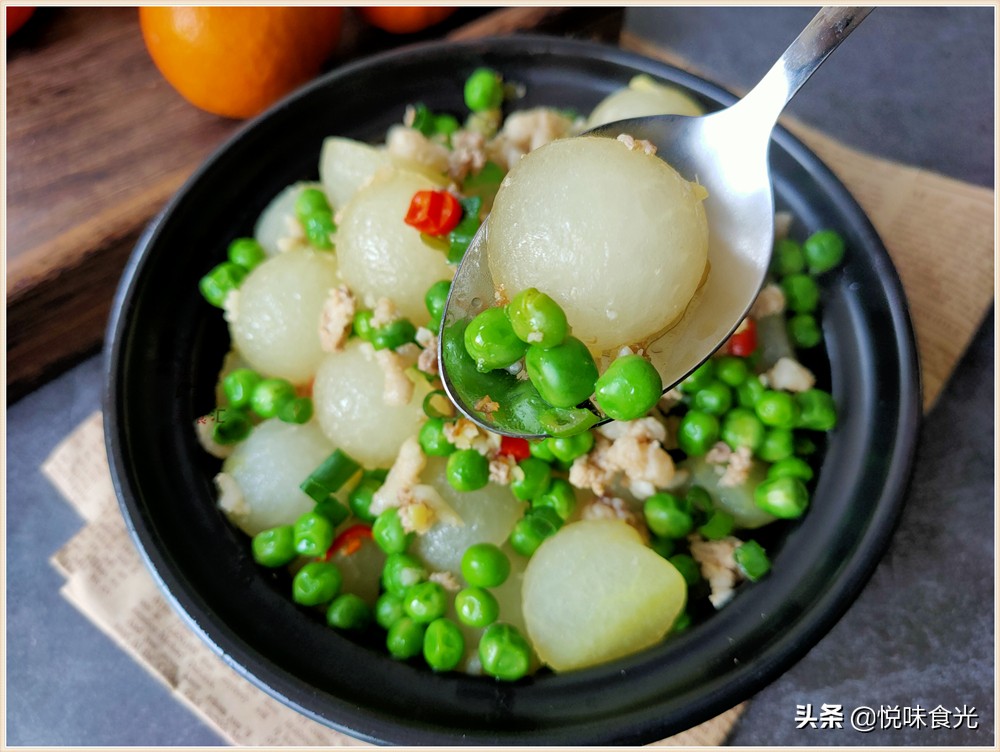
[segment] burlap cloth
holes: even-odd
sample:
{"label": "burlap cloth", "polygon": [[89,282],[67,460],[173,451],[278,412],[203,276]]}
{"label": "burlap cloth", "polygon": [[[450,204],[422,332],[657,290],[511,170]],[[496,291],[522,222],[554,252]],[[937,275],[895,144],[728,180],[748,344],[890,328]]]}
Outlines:
{"label": "burlap cloth", "polygon": [[[296,713],[240,677],[190,631],[162,597],[129,538],[113,492],[104,447],[100,414],[94,414],[67,437],[43,464],[42,470],[86,521],[84,528],[52,557],[52,565],[67,578],[61,593],[229,742],[240,745],[327,746],[363,744]],[[906,291],[917,336],[924,388],[924,408],[931,406],[990,305],[994,292],[994,192],[855,151],[797,123],[783,121],[831,167],[866,211],[891,254]],[[658,744],[685,746],[717,745],[724,742],[743,709],[740,705],[713,719]],[[665,57],[661,51],[629,38],[626,45],[653,56]]]}

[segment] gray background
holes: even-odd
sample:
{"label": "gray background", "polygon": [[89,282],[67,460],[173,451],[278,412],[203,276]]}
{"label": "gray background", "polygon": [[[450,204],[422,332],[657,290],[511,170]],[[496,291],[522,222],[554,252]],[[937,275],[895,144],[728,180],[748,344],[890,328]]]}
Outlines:
{"label": "gray background", "polygon": [[[743,745],[994,744],[994,394],[993,311],[921,430],[917,467],[900,526],[874,577],[850,611],[806,657],[753,700],[730,742]],[[222,740],[57,594],[61,581],[47,559],[81,527],[81,521],[37,471],[40,463],[64,435],[100,406],[100,360],[93,357],[9,408],[7,429],[7,744],[17,745],[217,745]],[[877,9],[802,90],[788,112],[856,148],[986,186],[994,185],[994,8],[883,8]],[[814,8],[630,8],[625,18],[628,30],[674,49],[726,87],[749,89],[812,16]],[[796,704],[859,706],[975,706],[980,729],[872,731],[795,730]]]}

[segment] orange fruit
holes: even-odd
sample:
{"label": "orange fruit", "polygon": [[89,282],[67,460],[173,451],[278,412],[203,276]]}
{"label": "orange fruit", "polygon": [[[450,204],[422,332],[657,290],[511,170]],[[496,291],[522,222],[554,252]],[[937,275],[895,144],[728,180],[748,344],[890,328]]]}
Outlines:
{"label": "orange fruit", "polygon": [[453,7],[423,7],[387,6],[385,7],[362,7],[358,9],[365,20],[372,25],[387,32],[398,34],[412,33],[423,30],[444,20],[457,9]]}
{"label": "orange fruit", "polygon": [[257,114],[286,94],[316,75],[339,41],[342,9],[315,7],[140,7],[139,12],[140,26],[146,46],[156,66],[169,83],[190,103],[211,113],[232,118],[246,118]]}

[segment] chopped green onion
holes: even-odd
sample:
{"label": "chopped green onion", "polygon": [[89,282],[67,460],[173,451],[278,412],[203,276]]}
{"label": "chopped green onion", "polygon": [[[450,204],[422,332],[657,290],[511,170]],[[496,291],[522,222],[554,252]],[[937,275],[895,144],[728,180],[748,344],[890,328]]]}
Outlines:
{"label": "chopped green onion", "polygon": [[281,421],[294,424],[303,424],[308,422],[311,418],[313,414],[313,401],[308,397],[299,397],[288,400],[281,405],[278,410],[278,416]]}
{"label": "chopped green onion", "polygon": [[699,533],[708,540],[721,540],[731,533],[735,525],[735,521],[732,515],[722,510],[714,510],[704,524],[697,529]]}
{"label": "chopped green onion", "polygon": [[542,413],[539,417],[539,423],[548,435],[560,438],[573,436],[587,430],[596,424],[599,420],[595,414],[585,408],[560,408],[552,407]]}
{"label": "chopped green onion", "polygon": [[328,519],[333,526],[336,527],[350,516],[350,512],[344,504],[332,496],[328,497],[317,503],[314,508],[314,512]]}
{"label": "chopped green onion", "polygon": [[248,416],[243,410],[223,407],[216,411],[212,434],[213,439],[216,443],[225,445],[237,443],[247,437],[252,429],[252,425]]}
{"label": "chopped green onion", "polygon": [[[426,395],[423,401],[422,408],[425,415],[431,419],[446,419],[451,417],[450,407],[451,403],[446,392],[442,389],[438,389],[430,392]],[[447,412],[438,409],[434,404],[434,399],[443,399],[445,404],[449,406],[449,411]]]}
{"label": "chopped green onion", "polygon": [[459,199],[463,209],[463,217],[461,221],[448,235],[449,242],[448,263],[457,264],[461,261],[471,242],[481,224],[479,216],[482,205],[482,199],[476,196]]}
{"label": "chopped green onion", "polygon": [[321,502],[338,490],[360,469],[359,464],[338,448],[300,485],[301,490],[316,502]]}
{"label": "chopped green onion", "polygon": [[733,556],[737,565],[749,580],[756,582],[771,570],[771,563],[764,549],[755,540],[750,540],[735,548]]}

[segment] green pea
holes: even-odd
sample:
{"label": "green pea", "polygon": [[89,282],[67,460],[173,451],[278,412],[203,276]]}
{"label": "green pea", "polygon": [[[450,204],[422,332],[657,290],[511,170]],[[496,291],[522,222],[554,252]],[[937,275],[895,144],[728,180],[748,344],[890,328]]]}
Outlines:
{"label": "green pea", "polygon": [[376,350],[389,349],[394,350],[414,340],[416,335],[416,328],[410,320],[405,318],[399,318],[384,326],[372,330],[370,341]]}
{"label": "green pea", "polygon": [[306,564],[295,575],[292,582],[293,600],[300,605],[309,606],[321,605],[330,601],[338,594],[342,583],[342,576],[338,568],[333,563],[313,561]]}
{"label": "green pea", "polygon": [[295,550],[302,556],[315,557],[325,554],[334,540],[334,526],[326,516],[315,512],[307,512],[299,517],[293,526]]}
{"label": "green pea", "polygon": [[354,334],[364,341],[371,341],[373,335],[375,330],[371,323],[373,316],[373,311],[363,309],[356,312],[354,316],[352,325]]}
{"label": "green pea", "polygon": [[394,659],[403,660],[415,657],[421,654],[423,647],[424,634],[426,629],[425,625],[417,623],[411,618],[404,616],[394,623],[389,628],[386,640],[386,646],[389,653]]}
{"label": "green pea", "polygon": [[731,389],[725,384],[717,380],[707,384],[693,395],[692,404],[694,409],[716,416],[720,416],[727,412],[732,405],[733,398]]}
{"label": "green pea", "polygon": [[335,233],[337,228],[331,213],[316,212],[306,217],[302,222],[304,233],[310,245],[318,249],[325,250],[334,248],[331,236]]}
{"label": "green pea", "polygon": [[544,507],[548,507],[554,510],[562,521],[567,521],[575,511],[577,502],[575,489],[566,479],[556,478],[551,481],[550,487],[543,493],[532,500],[532,507],[536,509]]}
{"label": "green pea", "polygon": [[712,360],[707,360],[683,380],[678,386],[681,391],[687,394],[694,394],[702,388],[712,382],[715,378],[715,362]]}
{"label": "green pea", "polygon": [[450,136],[460,128],[460,124],[456,118],[449,114],[439,114],[434,117],[433,124],[435,134],[439,135]]}
{"label": "green pea", "polygon": [[326,616],[327,624],[332,627],[347,630],[360,630],[366,628],[372,618],[372,613],[367,603],[357,595],[350,593],[345,593],[336,597],[329,605]]}
{"label": "green pea", "polygon": [[430,418],[424,423],[419,432],[418,439],[424,454],[431,456],[447,456],[455,451],[455,447],[446,437],[444,429],[446,424],[445,420],[441,418]]}
{"label": "green pea", "polygon": [[796,425],[799,418],[799,409],[793,397],[790,393],[773,390],[765,390],[757,400],[754,406],[754,411],[762,423],[767,426],[791,429]]}
{"label": "green pea", "polygon": [[405,616],[402,598],[398,595],[384,591],[377,599],[375,604],[374,615],[376,623],[384,629],[388,630],[394,624]]}
{"label": "green pea", "polygon": [[649,361],[638,355],[634,354],[616,358],[598,379],[595,386],[595,401],[604,413],[615,420],[629,421],[642,417],[657,403],[662,395],[663,385],[659,374]]}
{"label": "green pea", "polygon": [[407,553],[394,553],[387,556],[382,573],[382,584],[385,590],[402,598],[408,588],[426,580],[429,574],[419,559]]}
{"label": "green pea", "polygon": [[698,583],[701,578],[700,567],[690,555],[681,553],[671,556],[668,560],[678,571],[682,576],[689,587]]}
{"label": "green pea", "polygon": [[266,254],[260,243],[255,238],[238,238],[231,242],[228,247],[227,252],[228,260],[233,263],[249,271],[265,260]]}
{"label": "green pea", "polygon": [[465,650],[465,643],[463,635],[457,625],[447,618],[439,618],[428,625],[424,634],[423,645],[423,655],[429,667],[434,671],[449,671],[455,669],[461,661]]}
{"label": "green pea", "polygon": [[237,443],[245,439],[250,433],[253,427],[249,418],[243,410],[230,407],[217,409],[213,426],[212,435],[214,441],[219,444],[226,445]]}
{"label": "green pea", "polygon": [[439,583],[431,581],[424,581],[410,587],[404,592],[403,603],[404,610],[409,617],[418,623],[427,624],[444,615],[448,605],[448,598],[447,593]]}
{"label": "green pea", "polygon": [[295,201],[295,211],[296,217],[302,220],[310,215],[317,213],[329,213],[333,211],[325,194],[321,189],[315,188],[306,188],[300,192]]}
{"label": "green pea", "polygon": [[646,499],[643,505],[643,513],[650,531],[656,535],[664,538],[677,539],[682,538],[689,534],[693,528],[693,520],[689,511],[683,508],[681,502],[675,495],[664,492],[659,492]]}
{"label": "green pea", "polygon": [[548,447],[555,459],[565,463],[571,463],[577,458],[586,454],[592,449],[595,440],[593,435],[589,430],[569,437],[548,438]]}
{"label": "green pea", "polygon": [[483,67],[475,70],[466,81],[464,87],[464,100],[467,107],[474,112],[479,112],[496,109],[502,104],[504,95],[502,79],[496,71]]}
{"label": "green pea", "polygon": [[507,314],[516,336],[524,342],[546,348],[552,347],[563,343],[569,333],[569,328],[565,314],[561,307],[549,296],[532,287],[522,291],[513,297],[507,309]]}
{"label": "green pea", "polygon": [[248,368],[240,368],[231,372],[224,377],[222,382],[223,390],[227,400],[232,407],[245,408],[250,406],[252,393],[261,379],[258,373]]}
{"label": "green pea", "polygon": [[797,478],[805,482],[809,482],[814,476],[814,472],[811,466],[804,460],[798,457],[792,456],[775,461],[768,469],[766,478],[770,480],[785,477],[790,477]]}
{"label": "green pea", "polygon": [[469,546],[464,553],[461,560],[461,572],[463,577],[469,585],[488,588],[498,587],[505,582],[510,572],[510,562],[506,554],[493,544],[484,542]]}
{"label": "green pea", "polygon": [[476,363],[477,370],[484,373],[496,369],[505,368],[520,360],[525,354],[528,346],[517,337],[503,308],[494,307],[484,310],[471,321],[465,330],[464,337],[465,349]]}
{"label": "green pea", "polygon": [[668,560],[675,550],[675,544],[672,539],[660,537],[654,535],[651,539],[649,543],[650,548],[663,558]]}
{"label": "green pea", "polygon": [[555,461],[555,456],[552,452],[550,443],[550,439],[543,439],[539,440],[529,440],[529,449],[531,456],[542,460],[549,463]]}
{"label": "green pea", "polygon": [[764,481],[758,485],[754,491],[754,501],[755,505],[772,515],[784,519],[794,519],[800,517],[808,506],[809,500],[808,492],[804,484],[800,479],[793,477],[781,477]]}
{"label": "green pea", "polygon": [[351,511],[355,516],[365,522],[372,523],[377,517],[371,514],[370,509],[374,493],[381,487],[382,483],[374,478],[368,477],[363,477],[362,481],[348,494],[348,504]]}
{"label": "green pea", "polygon": [[525,557],[530,557],[545,539],[556,533],[563,522],[556,511],[549,507],[531,508],[515,525],[510,535],[509,542],[514,551]]}
{"label": "green pea", "polygon": [[764,425],[753,411],[746,408],[734,408],[723,419],[720,431],[720,438],[734,450],[746,445],[751,451],[756,451],[763,441],[765,430]]}
{"label": "green pea", "polygon": [[497,600],[488,590],[478,587],[470,587],[457,592],[455,599],[455,608],[460,622],[474,628],[483,628],[496,621],[499,615],[499,605]]}
{"label": "green pea", "polygon": [[845,253],[845,244],[843,238],[835,231],[827,229],[818,231],[807,238],[804,244],[805,257],[810,273],[817,274],[832,270],[841,264]]}
{"label": "green pea", "polygon": [[798,426],[806,429],[820,431],[830,431],[836,426],[837,420],[836,407],[832,395],[820,389],[811,389],[804,392],[798,393],[795,398],[800,410]]}
{"label": "green pea", "polygon": [[760,380],[758,376],[750,374],[745,381],[736,387],[736,398],[737,404],[741,407],[751,409],[755,407],[757,401],[766,390],[766,388]]}
{"label": "green pea", "polygon": [[515,681],[527,675],[531,662],[531,647],[527,641],[513,625],[502,623],[494,623],[485,629],[480,639],[478,651],[483,670],[485,674],[507,681]]}
{"label": "green pea", "polygon": [[734,388],[745,382],[749,375],[749,371],[745,359],[735,356],[722,356],[715,360],[715,369],[716,379],[726,385]]}
{"label": "green pea", "polygon": [[750,581],[755,582],[759,580],[771,570],[771,563],[764,549],[755,540],[748,540],[736,548],[733,553],[734,559],[739,568]]}
{"label": "green pea", "polygon": [[572,336],[568,336],[564,343],[547,349],[534,345],[529,346],[525,358],[525,362],[529,378],[544,400],[554,407],[572,407],[584,401],[593,393],[598,374],[593,357],[583,342]]}
{"label": "green pea", "polygon": [[403,527],[398,508],[390,507],[379,514],[372,525],[372,538],[386,554],[401,553],[406,551],[413,538],[413,533],[406,531]]}
{"label": "green pea", "polygon": [[818,286],[813,278],[809,275],[800,273],[790,275],[781,280],[780,286],[785,294],[787,307],[796,313],[808,313],[814,311],[818,304],[820,295]]}
{"label": "green pea", "polygon": [[701,456],[707,453],[719,439],[720,425],[718,419],[714,416],[698,410],[689,410],[680,421],[677,438],[679,446],[688,456]]}
{"label": "green pea", "polygon": [[474,491],[486,486],[489,480],[489,463],[487,459],[474,449],[457,450],[448,457],[446,468],[446,477],[451,486],[457,490],[465,492]]}
{"label": "green pea", "polygon": [[440,320],[443,316],[446,306],[448,296],[450,292],[451,282],[447,280],[442,280],[431,285],[426,294],[424,299],[425,305],[432,319]]}
{"label": "green pea", "polygon": [[284,403],[295,398],[295,388],[288,380],[279,378],[267,378],[260,381],[253,390],[251,397],[251,407],[256,414],[265,419],[275,417]]}
{"label": "green pea", "polygon": [[533,457],[528,457],[518,463],[517,468],[513,471],[510,486],[511,491],[516,498],[522,501],[528,501],[539,496],[547,490],[551,483],[551,467],[546,461]]}
{"label": "green pea", "polygon": [[293,560],[296,556],[293,527],[289,525],[284,525],[265,530],[257,534],[252,538],[251,545],[254,560],[263,566],[274,568],[284,566]]}
{"label": "green pea", "polygon": [[711,495],[704,487],[697,485],[692,485],[687,491],[684,497],[689,509],[704,512],[710,512],[714,507]]}
{"label": "green pea", "polygon": [[811,314],[803,313],[791,317],[787,323],[787,330],[789,338],[795,347],[803,349],[809,349],[818,345],[822,340],[822,333],[815,317]]}
{"label": "green pea", "polygon": [[216,307],[222,308],[229,293],[239,287],[248,272],[243,267],[228,261],[215,266],[199,282],[199,290],[208,303]]}
{"label": "green pea", "polygon": [[775,244],[772,257],[771,270],[777,277],[782,277],[803,272],[806,266],[806,259],[801,245],[795,240],[784,238]]}
{"label": "green pea", "polygon": [[755,453],[766,462],[774,462],[791,457],[794,452],[794,436],[790,430],[782,428],[773,428],[766,431],[762,442]]}
{"label": "green pea", "polygon": [[720,540],[729,535],[733,530],[735,526],[735,521],[732,515],[722,510],[714,510],[710,515],[706,522],[698,528],[698,532],[707,540]]}
{"label": "green pea", "polygon": [[306,423],[312,418],[314,410],[312,398],[304,396],[298,397],[285,401],[279,408],[277,417],[282,421],[288,423],[301,425]]}

